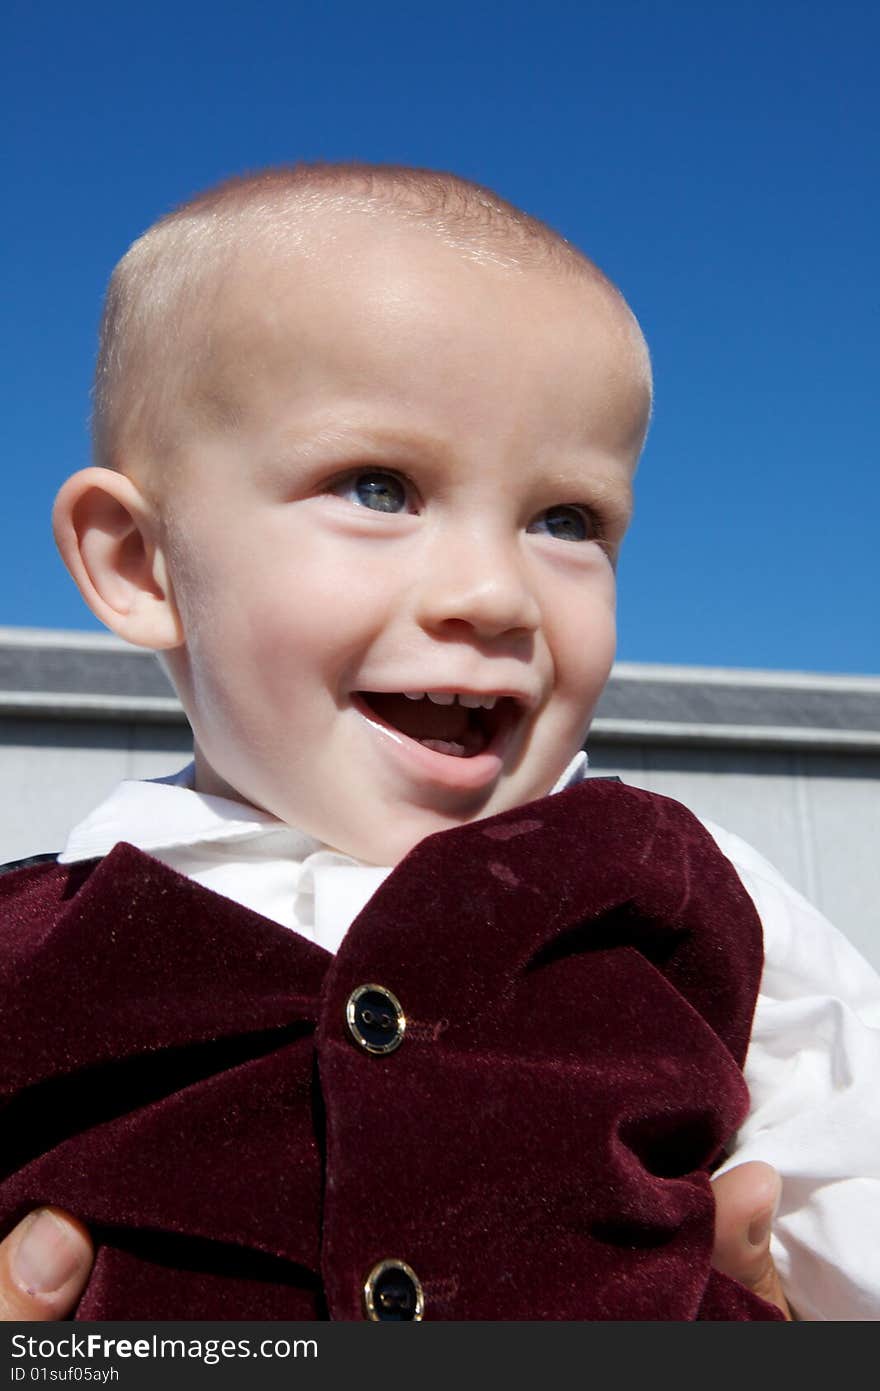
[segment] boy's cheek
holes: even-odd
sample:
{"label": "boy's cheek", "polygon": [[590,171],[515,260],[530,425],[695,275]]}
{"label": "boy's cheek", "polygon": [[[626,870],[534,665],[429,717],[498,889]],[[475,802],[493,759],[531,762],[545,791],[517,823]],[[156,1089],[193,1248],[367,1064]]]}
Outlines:
{"label": "boy's cheek", "polygon": [[582,712],[591,712],[607,684],[613,665],[616,648],[616,623],[613,609],[606,609],[590,622],[586,622],[575,632],[568,632],[565,650],[567,654],[566,659],[556,662],[557,692],[563,700],[571,701]]}

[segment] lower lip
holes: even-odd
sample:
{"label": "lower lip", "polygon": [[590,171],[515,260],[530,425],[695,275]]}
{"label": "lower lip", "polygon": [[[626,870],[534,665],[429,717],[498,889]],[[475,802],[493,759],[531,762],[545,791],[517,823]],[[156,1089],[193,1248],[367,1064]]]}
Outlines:
{"label": "lower lip", "polygon": [[444,788],[461,791],[482,791],[493,783],[501,773],[504,757],[516,721],[509,707],[486,750],[467,758],[443,754],[428,748],[387,723],[357,694],[352,694],[352,705],[357,712],[382,739],[389,754],[403,763],[408,773],[419,775],[422,780]]}

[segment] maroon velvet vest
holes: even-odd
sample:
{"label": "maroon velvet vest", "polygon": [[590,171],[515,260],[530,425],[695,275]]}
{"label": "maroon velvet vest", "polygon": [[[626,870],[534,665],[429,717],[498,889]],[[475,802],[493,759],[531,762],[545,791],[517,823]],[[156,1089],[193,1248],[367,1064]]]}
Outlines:
{"label": "maroon velvet vest", "polygon": [[[3,1231],[38,1202],[57,1204],[81,1216],[95,1233],[98,1259],[76,1316],[81,1319],[362,1319],[364,1277],[383,1258],[405,1261],[422,1281],[425,1319],[773,1319],[777,1312],[710,1268],[714,1209],[708,1175],[749,1104],[741,1072],[762,963],[761,925],[736,873],[695,818],[676,802],[599,778],[527,806],[427,838],[398,866],[354,922],[336,958],[293,933],[181,877],[129,845],[118,845],[103,861],[68,868],[46,863],[0,878],[0,1096],[3,1108],[0,1207]],[[367,983],[393,991],[407,1019],[400,1047],[377,1055],[358,1045],[346,1017],[349,996]]]}

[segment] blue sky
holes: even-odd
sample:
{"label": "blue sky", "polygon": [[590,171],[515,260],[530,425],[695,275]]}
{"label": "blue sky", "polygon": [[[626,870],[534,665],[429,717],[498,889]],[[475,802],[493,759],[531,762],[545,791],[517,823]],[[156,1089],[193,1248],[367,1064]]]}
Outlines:
{"label": "blue sky", "polygon": [[227,3],[22,0],[9,6],[0,43],[5,187],[2,382],[7,491],[3,519],[0,625],[97,629],[54,552],[49,525],[52,496],[65,475],[88,462],[88,394],[101,296],[114,261],[159,214],[221,176],[296,159],[360,158],[452,169],[487,184],[557,228],[595,258],[627,294],[651,342],[657,382],[656,416],[637,484],[637,512],[620,571],[620,657],[625,660],[863,673],[880,672],[877,541],[880,483],[877,435],[880,88],[876,77],[880,7],[873,3],[592,0],[445,0],[444,5],[397,0]]}

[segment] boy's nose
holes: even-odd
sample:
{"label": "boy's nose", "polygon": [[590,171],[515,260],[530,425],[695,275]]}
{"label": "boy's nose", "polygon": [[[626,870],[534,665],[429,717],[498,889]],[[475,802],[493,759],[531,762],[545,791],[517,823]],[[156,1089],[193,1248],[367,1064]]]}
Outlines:
{"label": "boy's nose", "polygon": [[449,551],[441,548],[429,558],[416,595],[418,618],[423,627],[433,631],[448,629],[458,623],[467,624],[480,638],[489,639],[515,632],[533,633],[541,623],[541,608],[529,583],[521,559],[506,548],[475,540]]}

